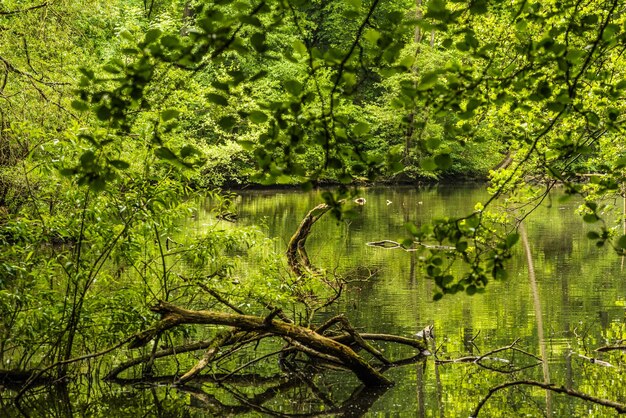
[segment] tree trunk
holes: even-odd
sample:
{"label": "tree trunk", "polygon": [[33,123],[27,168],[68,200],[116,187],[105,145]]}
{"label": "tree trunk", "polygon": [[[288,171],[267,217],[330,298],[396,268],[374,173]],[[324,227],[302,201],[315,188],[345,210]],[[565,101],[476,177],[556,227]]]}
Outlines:
{"label": "tree trunk", "polygon": [[162,318],[154,327],[141,333],[131,342],[130,347],[135,348],[143,346],[162,332],[173,327],[184,324],[204,324],[228,326],[242,331],[257,332],[267,332],[275,335],[292,339],[318,352],[332,356],[340,360],[344,366],[354,372],[364,385],[372,387],[377,386],[390,386],[392,382],[375,369],[349,347],[307,328],[271,319],[255,316],[206,311],[197,311],[185,309],[161,300],[152,310],[161,314]]}
{"label": "tree trunk", "polygon": [[311,264],[305,249],[306,240],[314,223],[332,207],[326,204],[320,204],[308,212],[291,238],[289,242],[286,254],[289,266],[293,273],[298,276],[302,276],[304,273],[316,270]]}

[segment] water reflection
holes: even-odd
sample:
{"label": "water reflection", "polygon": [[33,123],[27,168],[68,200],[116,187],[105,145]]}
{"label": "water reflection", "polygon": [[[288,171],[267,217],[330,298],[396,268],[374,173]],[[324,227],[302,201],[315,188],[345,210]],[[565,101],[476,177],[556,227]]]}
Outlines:
{"label": "water reflection", "polygon": [[[525,221],[536,274],[536,298],[529,283],[529,267],[521,246],[510,264],[510,278],[505,282],[491,282],[485,295],[447,297],[437,303],[432,302],[433,284],[421,276],[417,254],[364,246],[366,242],[387,239],[400,241],[405,235],[403,226],[408,220],[419,224],[440,216],[459,216],[472,211],[475,203],[485,198],[483,188],[464,187],[435,187],[426,189],[396,188],[366,189],[362,194],[368,203],[362,207],[362,219],[347,226],[330,218],[322,219],[316,226],[308,242],[309,255],[315,264],[334,271],[363,265],[380,270],[374,281],[349,288],[339,308],[355,325],[364,329],[409,335],[427,324],[434,324],[438,337],[437,355],[443,359],[476,354],[507,345],[519,338],[520,347],[546,359],[546,369],[528,369],[522,377],[554,382],[594,393],[602,392],[607,398],[624,400],[622,379],[609,386],[594,380],[607,374],[571,357],[570,352],[589,353],[604,342],[626,337],[624,306],[626,283],[621,268],[621,260],[608,250],[598,248],[584,236],[590,230],[574,212],[579,203],[572,200],[562,203],[557,193]],[[371,415],[411,413],[420,416],[467,416],[489,387],[504,382],[507,378],[469,365],[439,366],[430,363],[424,368],[406,368],[391,372],[397,385],[372,406]],[[243,222],[266,219],[269,232],[280,238],[277,251],[297,224],[299,217],[322,200],[318,193],[275,192],[262,195],[244,194],[238,203]],[[611,411],[559,396],[547,398],[544,391],[524,389],[507,391],[508,401],[492,399],[482,412],[487,416],[541,416],[547,413],[547,403],[552,403],[553,416],[587,416],[590,410],[597,416],[611,416]]]}
{"label": "water reflection", "polygon": [[[573,213],[578,204],[574,201],[542,207],[525,222],[535,273],[534,283],[529,282],[529,264],[521,246],[509,266],[511,275],[506,282],[490,282],[486,294],[447,296],[436,304],[432,299],[434,285],[421,274],[418,254],[365,246],[367,242],[388,239],[402,241],[405,222],[423,223],[440,216],[460,216],[472,211],[475,203],[486,198],[482,187],[455,187],[366,189],[362,194],[368,203],[361,207],[361,217],[348,223],[326,216],[317,223],[306,245],[312,264],[341,273],[357,269],[376,273],[369,281],[352,284],[328,316],[343,313],[358,330],[410,336],[428,325],[434,325],[436,334],[428,360],[390,369],[385,374],[397,384],[388,390],[364,390],[349,373],[270,375],[244,376],[244,382],[215,383],[220,374],[204,376],[188,386],[172,387],[173,376],[160,380],[142,378],[97,385],[69,382],[65,392],[40,391],[29,394],[23,400],[26,416],[65,416],[69,414],[95,416],[222,416],[226,415],[377,416],[467,417],[490,388],[514,378],[548,381],[597,396],[626,403],[626,383],[623,377],[624,355],[617,352],[595,353],[593,349],[626,339],[626,282],[619,257],[586,239],[587,226]],[[235,200],[240,224],[263,224],[268,234],[276,238],[275,250],[282,252],[304,214],[322,201],[319,193],[275,192],[245,192]],[[556,394],[548,399],[543,389],[508,389],[490,399],[480,414],[488,417],[545,416],[550,410],[553,416],[613,416],[613,410]],[[535,362],[515,351],[502,355],[514,371],[505,375],[469,362],[453,362],[462,357],[483,355],[499,347],[508,346],[517,340],[516,346],[545,360],[545,369],[525,366]],[[214,212],[200,212],[189,228],[199,228],[216,222]],[[3,395],[0,416],[21,416],[18,410]],[[388,357],[403,358],[399,348],[386,347]],[[613,367],[604,367],[588,358],[607,360]]]}

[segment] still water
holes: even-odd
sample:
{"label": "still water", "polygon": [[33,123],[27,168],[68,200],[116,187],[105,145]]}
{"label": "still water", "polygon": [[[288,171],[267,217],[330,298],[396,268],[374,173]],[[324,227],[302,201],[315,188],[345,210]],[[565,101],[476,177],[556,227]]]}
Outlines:
{"label": "still water", "polygon": [[[336,371],[310,375],[295,374],[291,379],[271,374],[278,370],[276,356],[256,364],[256,375],[250,375],[236,385],[204,384],[200,380],[181,388],[171,387],[172,378],[151,385],[141,378],[131,385],[110,384],[88,374],[66,385],[25,396],[26,416],[169,417],[266,416],[468,417],[490,388],[506,382],[526,380],[548,382],[600,398],[626,403],[625,351],[595,352],[598,347],[622,343],[626,338],[626,277],[623,260],[607,248],[598,249],[585,235],[592,228],[574,214],[578,201],[560,201],[558,191],[525,220],[531,261],[520,243],[509,265],[509,279],[490,283],[485,294],[447,296],[433,303],[434,284],[421,273],[418,254],[367,246],[367,242],[389,239],[400,242],[406,235],[404,224],[409,221],[420,224],[441,216],[463,216],[473,211],[475,203],[487,199],[484,188],[464,185],[455,187],[443,186],[416,189],[388,187],[361,190],[366,203],[359,208],[359,217],[349,221],[338,221],[328,214],[315,224],[306,245],[312,264],[341,276],[356,271],[373,273],[369,280],[350,283],[339,301],[320,315],[319,323],[333,315],[344,313],[356,329],[371,333],[387,333],[410,337],[432,324],[435,336],[427,359],[387,370],[385,374],[396,383],[388,390],[365,390],[351,373]],[[241,192],[233,201],[240,225],[260,225],[269,240],[267,251],[283,255],[288,241],[307,212],[323,201],[319,192],[271,191]],[[611,408],[526,386],[516,386],[497,392],[481,410],[480,417],[613,417],[616,413]],[[208,227],[230,228],[231,223],[216,220],[212,201],[198,202],[198,213],[184,225],[183,234],[191,235]],[[276,347],[263,348],[243,355],[237,364],[227,364],[226,373]],[[385,356],[394,359],[413,355],[409,349],[385,346]],[[97,366],[103,374],[122,360],[114,353]],[[0,416],[23,416],[7,402],[0,405]],[[528,271],[532,262],[534,277]],[[205,381],[214,377],[208,372]]]}
{"label": "still water", "polygon": [[[358,218],[351,221],[338,221],[327,215],[315,225],[306,245],[312,262],[328,271],[346,272],[356,267],[364,267],[377,272],[369,282],[352,284],[332,313],[345,313],[355,326],[368,332],[382,332],[411,336],[428,325],[434,325],[436,355],[418,364],[396,368],[386,372],[397,384],[375,400],[367,412],[367,416],[406,416],[467,417],[490,387],[512,380],[547,381],[602,398],[626,402],[623,351],[604,354],[593,351],[598,347],[613,344],[626,337],[626,278],[623,261],[608,248],[599,249],[585,235],[591,229],[574,212],[580,202],[573,200],[561,202],[557,192],[524,222],[536,275],[534,282],[529,276],[528,261],[520,242],[510,263],[510,273],[507,281],[490,283],[485,294],[470,297],[463,294],[448,296],[437,302],[432,301],[434,285],[423,277],[417,254],[366,246],[367,242],[389,239],[399,241],[406,236],[404,225],[408,220],[419,224],[440,216],[461,216],[472,211],[475,203],[487,198],[483,188],[440,186],[426,189],[402,188],[363,189],[361,196],[367,200]],[[322,200],[318,192],[302,193],[290,191],[258,192],[241,193],[237,205],[241,223],[263,223],[270,235],[278,237],[276,250],[281,251],[303,216]],[[480,416],[615,416],[613,410],[559,394],[546,395],[543,390],[520,386],[498,392],[483,408]],[[469,362],[445,362],[463,357],[480,355],[516,342],[515,348],[547,359],[547,365],[523,368],[537,363],[536,359],[519,351],[499,352],[484,362],[487,368]],[[331,392],[346,383],[339,381],[327,383]],[[522,369],[504,374],[488,368],[502,368],[500,362],[507,371]]]}

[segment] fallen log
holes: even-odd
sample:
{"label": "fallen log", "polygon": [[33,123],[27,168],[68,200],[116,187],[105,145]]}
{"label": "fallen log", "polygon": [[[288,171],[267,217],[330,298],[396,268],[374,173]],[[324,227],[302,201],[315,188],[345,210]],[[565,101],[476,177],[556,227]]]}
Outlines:
{"label": "fallen log", "polygon": [[265,332],[278,336],[292,339],[313,350],[337,358],[343,365],[354,373],[365,386],[388,386],[393,383],[373,367],[349,347],[310,329],[274,319],[268,320],[263,317],[207,311],[198,311],[185,309],[164,301],[160,302],[150,310],[158,313],[162,316],[161,320],[151,328],[136,335],[129,345],[130,348],[142,347],[164,331],[185,324],[200,324],[229,326],[239,331],[258,332]]}

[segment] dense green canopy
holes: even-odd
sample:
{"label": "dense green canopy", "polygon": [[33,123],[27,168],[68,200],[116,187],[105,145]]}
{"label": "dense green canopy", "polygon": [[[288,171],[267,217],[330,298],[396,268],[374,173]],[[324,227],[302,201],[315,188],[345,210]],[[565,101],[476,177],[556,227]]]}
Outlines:
{"label": "dense green canopy", "polygon": [[[490,197],[461,218],[443,218],[417,225],[408,220],[405,249],[432,243],[423,253],[423,268],[436,285],[435,300],[461,291],[469,295],[484,292],[489,281],[507,278],[507,262],[518,239],[517,227],[557,185],[585,199],[579,215],[595,227],[587,236],[597,244],[624,256],[626,247],[621,207],[614,207],[615,197],[625,194],[626,143],[622,140],[626,91],[626,2],[621,1],[357,0],[179,1],[7,0],[0,5],[0,360],[24,371],[56,364],[59,377],[67,373],[70,359],[117,343],[150,323],[148,306],[159,298],[193,306],[199,287],[254,315],[329,291],[323,277],[286,281],[282,258],[266,253],[266,238],[259,228],[218,228],[191,236],[176,235],[181,223],[194,213],[194,197],[212,195],[220,216],[234,216],[228,188],[252,185],[336,186],[322,195],[335,217],[349,219],[359,215],[352,202],[359,187],[374,182],[424,182],[474,179],[489,180]],[[233,279],[242,258],[260,268],[242,283]],[[310,315],[325,303],[307,301]]]}

